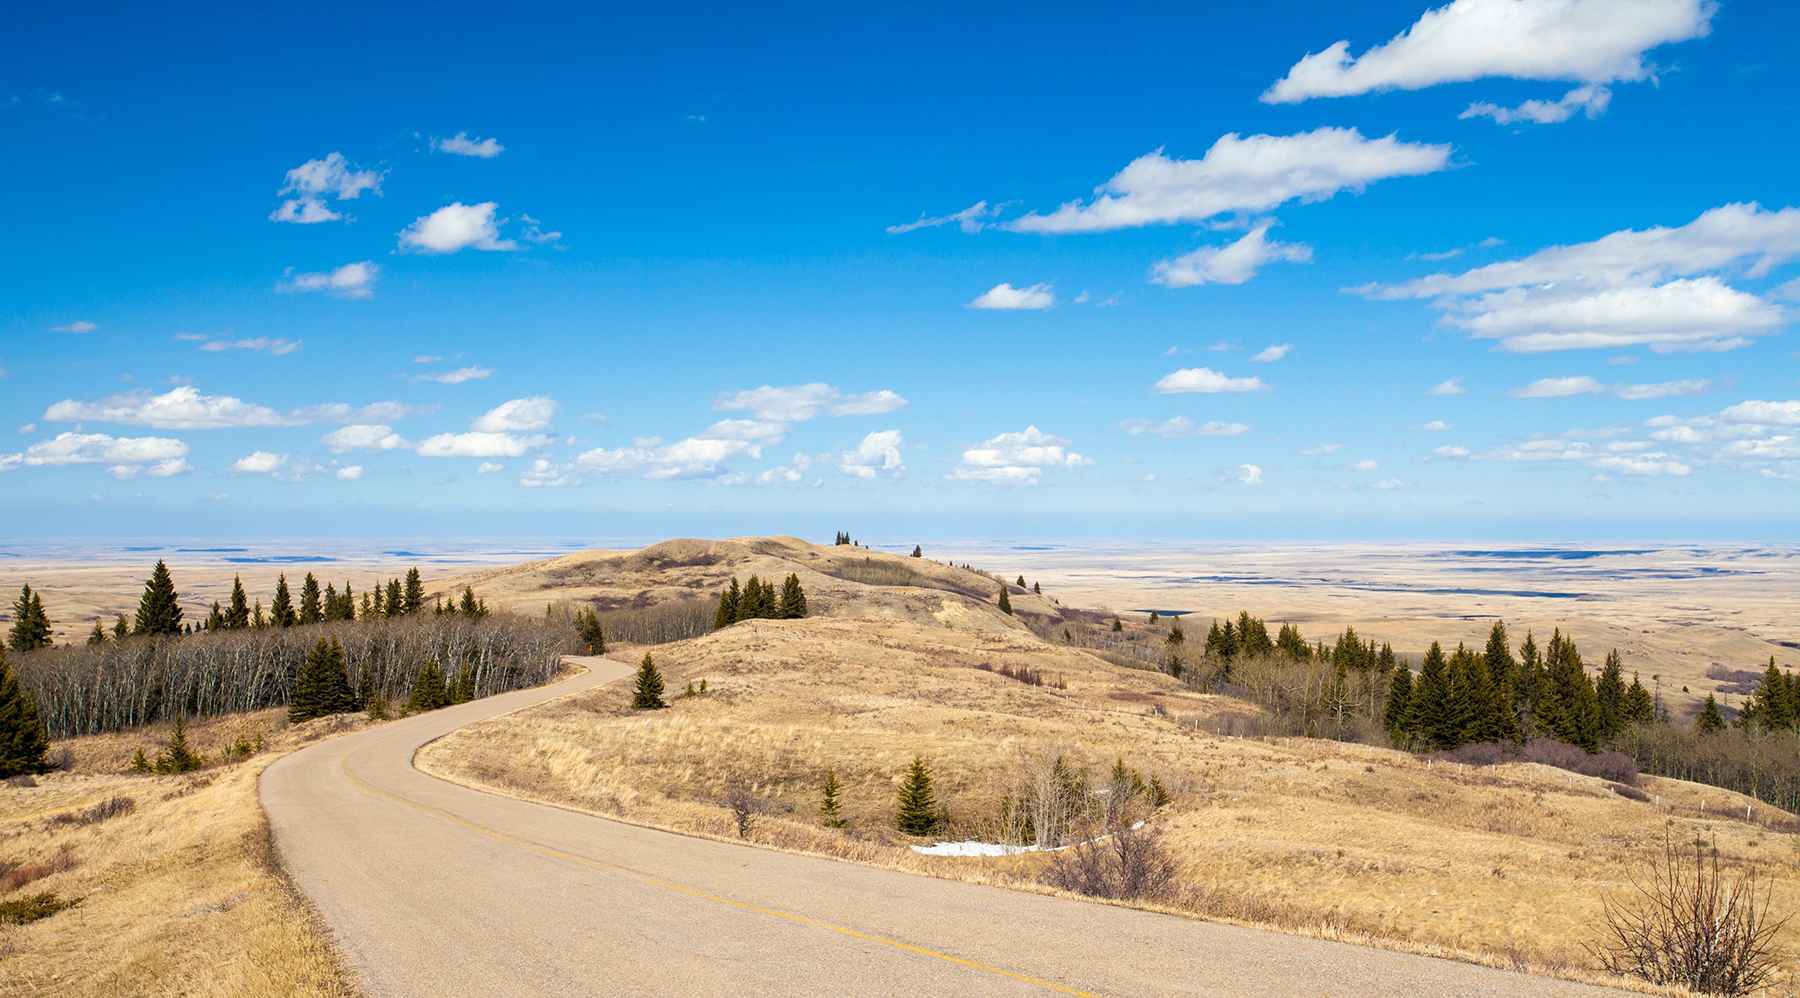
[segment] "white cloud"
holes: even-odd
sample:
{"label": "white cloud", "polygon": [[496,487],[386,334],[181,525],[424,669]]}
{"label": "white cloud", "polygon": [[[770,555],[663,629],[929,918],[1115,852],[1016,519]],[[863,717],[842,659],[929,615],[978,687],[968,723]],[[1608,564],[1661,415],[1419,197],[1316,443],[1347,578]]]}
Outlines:
{"label": "white cloud", "polygon": [[1451,378],[1435,384],[1428,390],[1427,394],[1435,396],[1460,396],[1468,393],[1460,378]]}
{"label": "white cloud", "polygon": [[341,481],[358,481],[364,477],[365,470],[363,466],[357,465],[349,465],[337,469],[334,476]]}
{"label": "white cloud", "polygon": [[1324,456],[1333,454],[1342,449],[1342,443],[1325,443],[1304,448],[1299,452],[1304,456]]}
{"label": "white cloud", "polygon": [[1769,424],[1789,426],[1800,425],[1800,400],[1774,401],[1748,400],[1729,407],[1721,413],[1722,418],[1733,422]]}
{"label": "white cloud", "polygon": [[409,444],[386,424],[350,424],[323,436],[323,441],[331,451],[339,453],[354,450],[393,450],[406,448]]}
{"label": "white cloud", "polygon": [[451,138],[436,140],[433,145],[437,151],[460,156],[488,159],[497,157],[503,152],[505,147],[492,137],[478,139],[470,136],[466,132],[460,131]]}
{"label": "white cloud", "polygon": [[1450,430],[1452,425],[1443,420],[1435,419],[1425,423],[1422,428],[1428,432],[1444,432]]}
{"label": "white cloud", "polygon": [[866,479],[875,478],[878,474],[897,475],[904,471],[901,448],[903,436],[899,430],[885,430],[868,433],[856,447],[839,455],[838,467],[845,474]]}
{"label": "white cloud", "polygon": [[549,427],[554,419],[558,406],[552,398],[538,396],[510,400],[492,409],[476,420],[471,428],[477,432],[502,433],[542,430]]}
{"label": "white cloud", "polygon": [[896,392],[886,389],[845,396],[831,406],[832,413],[839,416],[883,414],[897,410],[908,404],[907,400]]}
{"label": "white cloud", "polygon": [[1087,232],[1181,222],[1198,222],[1229,212],[1266,212],[1289,200],[1321,201],[1343,191],[1360,191],[1370,183],[1387,178],[1432,173],[1449,166],[1450,146],[1403,143],[1393,135],[1367,140],[1356,129],[1322,128],[1289,136],[1227,134],[1218,139],[1201,160],[1172,160],[1160,150],[1139,157],[1103,184],[1090,202],[1067,202],[1050,214],[1029,214],[1001,226],[1016,231],[1048,233]]}
{"label": "white cloud", "polygon": [[385,400],[358,407],[343,403],[328,403],[300,408],[292,411],[291,417],[299,422],[380,423],[397,421],[422,410],[397,401]]}
{"label": "white cloud", "polygon": [[179,439],[152,437],[114,437],[109,435],[64,432],[52,439],[35,444],[20,453],[0,455],[0,473],[22,467],[60,467],[78,465],[106,464],[116,478],[129,478],[146,472],[153,477],[170,477],[192,470],[185,459],[189,447]]}
{"label": "white cloud", "polygon": [[1159,422],[1143,419],[1128,419],[1120,425],[1130,435],[1154,434],[1166,438],[1175,438],[1199,436],[1236,436],[1247,432],[1249,428],[1246,424],[1237,422],[1212,421],[1196,424],[1186,416],[1178,416]]}
{"label": "white cloud", "polygon": [[1362,459],[1353,464],[1353,469],[1359,471],[1370,471],[1377,470],[1378,466],[1377,462],[1371,459]]}
{"label": "white cloud", "polygon": [[482,462],[477,469],[478,473],[484,475],[496,473],[504,470],[505,465],[494,462]]}
{"label": "white cloud", "polygon": [[1370,487],[1375,489],[1387,491],[1404,488],[1404,483],[1400,480],[1392,478],[1385,478],[1372,483]]}
{"label": "white cloud", "polygon": [[1691,466],[1663,452],[1646,450],[1636,442],[1615,442],[1602,450],[1585,441],[1554,438],[1534,438],[1515,445],[1479,455],[1484,460],[1517,462],[1582,463],[1602,472],[1614,472],[1630,476],[1661,476],[1684,477],[1692,473]]}
{"label": "white cloud", "polygon": [[1685,477],[1692,473],[1692,467],[1659,452],[1634,455],[1607,455],[1596,458],[1592,463],[1600,469],[1635,476],[1662,476]]}
{"label": "white cloud", "polygon": [[978,232],[989,224],[987,220],[998,213],[1001,206],[991,206],[984,200],[952,214],[937,216],[923,216],[912,222],[886,226],[887,234],[903,234],[919,230],[955,223],[966,233]]}
{"label": "white cloud", "polygon": [[469,366],[446,372],[416,375],[412,380],[454,385],[465,383],[469,381],[486,379],[494,373],[492,369],[476,366]]}
{"label": "white cloud", "polygon": [[1267,386],[1259,377],[1233,378],[1209,368],[1186,368],[1172,372],[1156,382],[1155,389],[1161,393],[1205,393],[1248,392],[1265,390]]}
{"label": "white cloud", "polygon": [[1241,464],[1238,468],[1237,480],[1247,486],[1260,486],[1263,482],[1263,470],[1260,466],[1253,464]]}
{"label": "white cloud", "polygon": [[1184,287],[1211,284],[1239,285],[1248,282],[1264,264],[1279,261],[1304,263],[1312,260],[1312,251],[1308,245],[1282,243],[1268,240],[1265,235],[1274,222],[1265,219],[1237,240],[1223,246],[1207,246],[1171,259],[1159,261],[1152,266],[1151,282],[1171,287]]}
{"label": "white cloud", "polygon": [[98,325],[90,321],[82,320],[78,320],[52,327],[52,331],[73,334],[83,334],[90,333],[98,329]]}
{"label": "white cloud", "polygon": [[756,479],[760,484],[796,484],[802,481],[814,463],[814,459],[805,453],[797,453],[786,464],[767,469],[759,474]]}
{"label": "white cloud", "polygon": [[1470,456],[1470,451],[1465,447],[1453,445],[1446,445],[1435,448],[1432,453],[1438,458],[1449,459],[1463,459]]}
{"label": "white cloud", "polygon": [[1706,379],[1684,379],[1668,382],[1617,386],[1613,392],[1620,398],[1626,400],[1649,400],[1698,394],[1706,391],[1710,386],[1710,381]]}
{"label": "white cloud", "polygon": [[1643,56],[1656,46],[1706,36],[1716,5],[1707,0],[1458,0],[1428,11],[1398,36],[1353,58],[1347,41],[1338,41],[1320,52],[1307,54],[1260,97],[1265,103],[1291,103],[1319,97],[1349,96],[1390,89],[1414,89],[1491,77],[1595,83],[1643,80],[1652,73]]}
{"label": "white cloud", "polygon": [[283,280],[275,286],[278,293],[301,293],[322,292],[349,299],[367,299],[373,297],[373,285],[379,273],[379,267],[371,261],[360,261],[346,264],[325,272],[298,273],[291,267],[283,271]]}
{"label": "white cloud", "polygon": [[237,340],[205,340],[200,342],[199,349],[206,352],[223,352],[236,350],[258,352],[266,352],[276,356],[285,356],[295,352],[302,347],[301,341],[278,338],[257,337]]}
{"label": "white cloud", "polygon": [[379,171],[353,169],[341,152],[333,152],[321,159],[310,160],[288,171],[283,187],[277,192],[278,196],[293,195],[268,216],[272,221],[305,224],[326,222],[342,219],[343,215],[327,206],[326,199],[355,200],[366,191],[379,195],[382,175]]}
{"label": "white cloud", "polygon": [[1602,393],[1606,387],[1592,377],[1586,376],[1547,377],[1539,379],[1526,386],[1514,390],[1511,394],[1518,398],[1553,398]]}
{"label": "white cloud", "polygon": [[904,407],[908,401],[896,392],[886,389],[857,394],[846,395],[834,386],[824,383],[810,383],[802,385],[782,386],[765,385],[724,395],[716,400],[713,407],[721,411],[750,411],[762,420],[780,423],[806,422],[826,410],[837,416],[884,414]]}
{"label": "white cloud", "polygon": [[418,446],[418,453],[424,457],[477,458],[516,458],[554,442],[548,435],[518,435],[501,432],[441,433],[426,439]]}
{"label": "white cloud", "polygon": [[580,468],[605,474],[637,474],[652,480],[718,477],[723,462],[739,455],[760,456],[761,446],[748,441],[695,436],[666,445],[654,444],[613,449],[597,448],[577,456],[576,465]]}
{"label": "white cloud", "polygon": [[528,214],[521,213],[520,222],[523,227],[519,237],[533,244],[546,245],[559,243],[563,236],[563,232],[547,229],[540,220]]}
{"label": "white cloud", "polygon": [[145,426],[166,429],[210,429],[234,427],[266,427],[296,425],[299,421],[267,407],[248,403],[232,396],[207,396],[190,386],[179,386],[160,396],[139,392],[113,396],[90,403],[66,399],[53,404],[45,411],[43,419],[61,422],[93,421]]}
{"label": "white cloud", "polygon": [[232,467],[234,471],[247,474],[273,474],[288,463],[288,455],[258,450],[237,460]]}
{"label": "white cloud", "polygon": [[525,488],[548,488],[567,487],[581,484],[572,465],[558,465],[546,459],[540,458],[534,460],[530,468],[521,474],[517,484]]}
{"label": "white cloud", "polygon": [[1068,440],[1042,432],[1032,425],[1022,431],[1002,433],[963,451],[961,464],[949,474],[951,479],[1020,484],[1037,484],[1044,468],[1079,467],[1092,463],[1088,458],[1070,449]]}
{"label": "white cloud", "polygon": [[1468,330],[1477,338],[1500,340],[1502,348],[1516,353],[1647,345],[1660,351],[1699,348],[1728,342],[1741,346],[1743,335],[1757,335],[1781,326],[1787,319],[1781,308],[1759,297],[1731,288],[1715,277],[1703,276],[1655,285],[1629,286],[1589,292],[1571,291],[1545,287],[1512,289],[1478,296],[1447,316],[1445,321]]}
{"label": "white cloud", "polygon": [[1772,297],[1790,301],[1800,301],[1800,278],[1793,278],[1772,289],[1770,293]]}
{"label": "white cloud", "polygon": [[1274,344],[1267,347],[1250,357],[1251,362],[1264,363],[1270,363],[1283,360],[1292,350],[1291,344],[1284,343],[1280,344]]}
{"label": "white cloud", "polygon": [[762,444],[774,444],[784,439],[788,431],[788,424],[776,421],[737,419],[727,419],[715,422],[699,436],[710,438],[736,440]]}
{"label": "white cloud", "polygon": [[1536,99],[1528,100],[1511,109],[1489,102],[1472,102],[1458,117],[1462,119],[1487,117],[1502,125],[1517,123],[1549,124],[1565,122],[1581,111],[1590,119],[1599,117],[1608,108],[1612,95],[1611,90],[1605,86],[1586,85],[1569,90],[1560,100],[1550,101]]}
{"label": "white cloud", "polygon": [[1017,289],[1009,283],[1004,282],[995,286],[969,302],[967,308],[984,310],[1044,310],[1052,307],[1055,300],[1051,285],[1042,282]]}
{"label": "white cloud", "polygon": [[497,203],[491,201],[471,205],[455,202],[417,219],[399,233],[400,250],[432,254],[449,254],[468,248],[490,251],[509,251],[517,249],[517,242],[500,238],[499,227],[505,221],[495,222]]}

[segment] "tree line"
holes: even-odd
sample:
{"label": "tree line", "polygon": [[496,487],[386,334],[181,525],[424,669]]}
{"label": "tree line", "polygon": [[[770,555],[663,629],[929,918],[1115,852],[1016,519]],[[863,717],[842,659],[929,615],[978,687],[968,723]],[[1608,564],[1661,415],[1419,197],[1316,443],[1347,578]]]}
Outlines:
{"label": "tree line", "polygon": [[721,593],[714,616],[714,630],[722,629],[736,622],[753,619],[800,619],[808,615],[807,597],[796,573],[790,573],[784,581],[778,594],[772,582],[764,582],[753,574],[742,587],[734,576],[728,588]]}

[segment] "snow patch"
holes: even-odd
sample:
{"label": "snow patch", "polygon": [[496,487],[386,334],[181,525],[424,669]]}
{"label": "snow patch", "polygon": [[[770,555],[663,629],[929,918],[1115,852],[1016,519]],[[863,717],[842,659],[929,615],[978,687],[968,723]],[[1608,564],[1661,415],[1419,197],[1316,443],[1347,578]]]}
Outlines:
{"label": "snow patch", "polygon": [[[963,857],[997,857],[1038,852],[1056,852],[1071,848],[1078,843],[1057,847],[1043,847],[1035,845],[1017,845],[966,840],[951,842],[939,842],[929,846],[914,845],[910,847],[915,853],[923,855]],[[1133,830],[1144,828],[1145,822],[1141,820],[1132,825]],[[1088,841],[1101,842],[1110,837],[1104,835]]]}

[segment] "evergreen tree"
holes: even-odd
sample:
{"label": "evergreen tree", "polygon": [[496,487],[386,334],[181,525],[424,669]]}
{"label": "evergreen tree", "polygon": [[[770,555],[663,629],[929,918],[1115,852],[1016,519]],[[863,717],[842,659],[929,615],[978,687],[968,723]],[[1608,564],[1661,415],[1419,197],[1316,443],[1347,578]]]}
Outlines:
{"label": "evergreen tree", "polygon": [[742,601],[742,592],[737,579],[733,576],[730,586],[721,593],[719,605],[714,617],[714,629],[718,630],[728,626],[737,620],[740,605]]}
{"label": "evergreen tree", "polygon": [[1722,731],[1725,727],[1725,722],[1715,696],[1709,693],[1701,712],[1697,717],[1695,723],[1695,730],[1703,735],[1710,735]]}
{"label": "evergreen tree", "polygon": [[484,605],[478,601],[473,592],[471,587],[466,587],[459,601],[458,612],[473,619],[478,619],[486,614]]}
{"label": "evergreen tree", "polygon": [[318,581],[312,572],[307,572],[303,580],[297,623],[303,625],[317,624],[324,620],[321,591]]}
{"label": "evergreen tree", "polygon": [[445,676],[434,658],[421,666],[413,684],[407,704],[408,713],[418,713],[437,709],[447,705],[448,699]]}
{"label": "evergreen tree", "polygon": [[270,610],[271,623],[278,628],[285,628],[293,626],[298,623],[298,617],[293,606],[291,594],[284,574],[280,574]]}
{"label": "evergreen tree", "polygon": [[322,619],[327,622],[332,622],[339,619],[339,598],[334,584],[326,583],[321,601]]}
{"label": "evergreen tree", "polygon": [[[372,606],[365,604],[364,611],[364,618],[368,619],[385,615],[384,598],[384,591],[378,580],[373,589],[373,601]],[[366,600],[369,594],[364,594]]]}
{"label": "evergreen tree", "polygon": [[922,558],[922,546],[916,545],[912,552],[911,557],[916,558]]}
{"label": "evergreen tree", "polygon": [[1609,741],[1624,731],[1628,721],[1626,714],[1626,689],[1622,676],[1622,662],[1615,648],[1608,653],[1600,678],[1595,686],[1598,726],[1597,731],[1600,741]]}
{"label": "evergreen tree", "polygon": [[396,578],[389,581],[387,585],[384,602],[386,615],[391,618],[403,615],[406,611],[405,598],[400,580]]}
{"label": "evergreen tree", "polygon": [[1383,719],[1384,726],[1396,744],[1403,745],[1408,741],[1411,728],[1409,711],[1413,692],[1412,674],[1409,668],[1403,666],[1394,670],[1393,677],[1390,683]]}
{"label": "evergreen tree", "polygon": [[1501,741],[1505,736],[1505,731],[1496,713],[1497,702],[1484,657],[1478,657],[1460,644],[1451,659],[1452,712],[1458,736],[1451,745]]}
{"label": "evergreen tree", "polygon": [[1516,694],[1521,702],[1521,713],[1531,715],[1533,727],[1541,727],[1536,723],[1540,700],[1547,684],[1540,653],[1532,632],[1528,630],[1527,636],[1519,651]]}
{"label": "evergreen tree", "polygon": [[47,732],[30,693],[23,688],[7,663],[4,650],[0,648],[0,779],[17,775],[47,772],[50,768],[47,758],[49,746]]}
{"label": "evergreen tree", "polygon": [[296,677],[289,708],[289,722],[299,722],[333,714],[357,710],[357,698],[350,685],[343,648],[335,637],[330,640],[320,639],[308,654]]}
{"label": "evergreen tree", "polygon": [[115,641],[123,641],[130,633],[129,623],[123,613],[116,615],[115,623],[112,630],[112,636]]}
{"label": "evergreen tree", "polygon": [[1585,673],[1579,654],[1573,642],[1563,637],[1557,629],[1546,649],[1545,675],[1534,718],[1542,731],[1557,739],[1592,751],[1597,750],[1600,736],[1599,708],[1593,685]]}
{"label": "evergreen tree", "polygon": [[420,573],[417,567],[409,568],[405,578],[402,602],[405,613],[410,614],[419,612],[423,608],[424,589]]}
{"label": "evergreen tree", "polygon": [[33,592],[27,584],[22,587],[20,595],[13,605],[12,612],[13,623],[8,636],[7,647],[16,652],[25,652],[48,646],[52,643],[51,626],[42,606],[40,594]]}
{"label": "evergreen tree", "polygon": [[1031,586],[1034,595],[1041,595],[1041,584],[1034,581]]}
{"label": "evergreen tree", "polygon": [[180,634],[182,613],[177,592],[165,562],[158,560],[146,585],[134,623],[134,634]]}
{"label": "evergreen tree", "polygon": [[250,624],[250,609],[247,594],[241,581],[241,576],[235,576],[228,608],[225,615],[225,625],[228,629],[239,630],[247,628]]}
{"label": "evergreen tree", "polygon": [[1013,610],[1006,587],[1002,586],[997,606],[1000,611],[1008,615],[1013,615]]}
{"label": "evergreen tree", "polygon": [[268,626],[260,599],[255,600],[251,622],[252,629],[262,629]]}
{"label": "evergreen tree", "polygon": [[1650,692],[1642,685],[1636,673],[1626,692],[1625,702],[1626,706],[1625,714],[1630,724],[1647,725],[1655,722],[1655,704]]}
{"label": "evergreen tree", "polygon": [[210,609],[205,625],[206,631],[219,631],[225,629],[225,616],[220,603],[216,599]]}
{"label": "evergreen tree", "polygon": [[449,703],[454,704],[467,703],[476,698],[476,688],[473,668],[466,663],[459,668],[449,690]]}
{"label": "evergreen tree", "polygon": [[1413,686],[1406,728],[1421,746],[1430,749],[1446,748],[1455,744],[1460,732],[1451,704],[1451,687],[1446,658],[1440,645],[1434,641],[1423,660],[1419,676]]}
{"label": "evergreen tree", "polygon": [[765,610],[766,597],[763,591],[763,584],[757,576],[751,575],[745,585],[739,600],[737,616],[738,621],[763,618],[769,615]]}
{"label": "evergreen tree", "polygon": [[897,827],[904,834],[918,836],[931,835],[940,827],[940,817],[929,770],[921,757],[915,757],[898,793]]}
{"label": "evergreen tree", "polygon": [[1779,672],[1772,656],[1758,689],[1741,713],[1748,725],[1753,723],[1766,732],[1789,731],[1796,726],[1788,680]]}
{"label": "evergreen tree", "polygon": [[355,620],[357,615],[355,602],[351,584],[346,580],[341,603],[340,619],[349,622]]}
{"label": "evergreen tree", "polygon": [[833,828],[843,828],[847,823],[841,814],[841,789],[834,770],[828,769],[821,793],[820,813],[826,826]]}
{"label": "evergreen tree", "polygon": [[1307,660],[1311,654],[1311,650],[1298,628],[1289,624],[1283,624],[1278,633],[1276,644],[1276,649],[1291,658],[1298,660]]}
{"label": "evergreen tree", "polygon": [[164,750],[158,753],[154,766],[156,772],[166,774],[180,774],[194,771],[203,767],[204,759],[192,749],[187,738],[184,714],[178,714],[169,741]]}
{"label": "evergreen tree", "polygon": [[107,639],[106,632],[99,619],[96,618],[93,629],[88,636],[87,643],[90,647],[104,644]]}
{"label": "evergreen tree", "polygon": [[807,601],[797,573],[791,573],[783,583],[777,614],[781,619],[799,619],[807,616]]}
{"label": "evergreen tree", "polygon": [[577,617],[577,629],[579,637],[589,654],[602,655],[606,654],[606,646],[604,630],[598,616],[591,608],[586,608]]}
{"label": "evergreen tree", "polygon": [[1179,617],[1173,621],[1169,632],[1165,637],[1165,643],[1172,648],[1176,648],[1184,644],[1185,640],[1185,635],[1181,627]]}
{"label": "evergreen tree", "polygon": [[1015,585],[1022,590],[1026,587],[1026,583],[1022,575],[1018,575]]}
{"label": "evergreen tree", "polygon": [[650,654],[646,653],[640,665],[635,682],[632,708],[638,710],[664,709],[668,706],[663,699],[664,681]]}
{"label": "evergreen tree", "polygon": [[1112,622],[1111,629],[1113,633],[1119,633],[1123,631],[1122,621],[1116,615]]}

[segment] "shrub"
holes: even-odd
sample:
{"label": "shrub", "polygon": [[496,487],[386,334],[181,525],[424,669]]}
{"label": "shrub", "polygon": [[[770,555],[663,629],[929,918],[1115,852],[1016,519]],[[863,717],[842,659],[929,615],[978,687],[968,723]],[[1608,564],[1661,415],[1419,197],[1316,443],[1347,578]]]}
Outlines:
{"label": "shrub", "polygon": [[767,805],[753,794],[749,786],[734,777],[727,785],[723,801],[726,807],[732,812],[737,832],[741,839],[748,839],[755,817],[767,809]]}
{"label": "shrub", "polygon": [[1664,855],[1646,873],[1632,878],[1632,892],[1624,898],[1605,898],[1606,940],[1589,949],[1611,973],[1638,977],[1656,985],[1677,985],[1705,995],[1743,995],[1770,984],[1781,965],[1772,944],[1792,915],[1772,916],[1769,887],[1760,884],[1754,867],[1736,878],[1724,872],[1716,845],[1696,840],[1690,848],[1679,845],[1666,826]]}
{"label": "shrub", "polygon": [[1628,786],[1636,784],[1638,770],[1630,756],[1617,752],[1590,753],[1579,747],[1547,738],[1532,738],[1521,745],[1509,742],[1470,743],[1434,754],[1433,758],[1474,766],[1485,766],[1515,762],[1539,763],[1583,775],[1596,777]]}
{"label": "shrub", "polygon": [[0,864],[0,893],[9,893],[41,879],[72,869],[76,864],[72,850],[65,843],[51,858],[40,863],[13,864],[9,865]]}
{"label": "shrub", "polygon": [[1121,819],[1114,822],[1103,836],[1085,839],[1071,847],[1054,854],[1043,875],[1044,882],[1061,889],[1093,897],[1123,900],[1155,900],[1172,894],[1178,884],[1178,865],[1163,843],[1157,830]]}
{"label": "shrub", "polygon": [[162,774],[182,774],[198,770],[204,766],[204,758],[192,750],[187,740],[185,718],[178,715],[168,743],[164,749],[158,753],[154,763],[155,772]]}
{"label": "shrub", "polygon": [[42,919],[78,905],[81,899],[64,900],[54,893],[47,892],[24,898],[0,902],[0,925],[22,925]]}
{"label": "shrub", "polygon": [[119,816],[131,813],[135,808],[135,802],[131,797],[116,796],[84,809],[52,815],[48,822],[54,826],[86,827]]}

